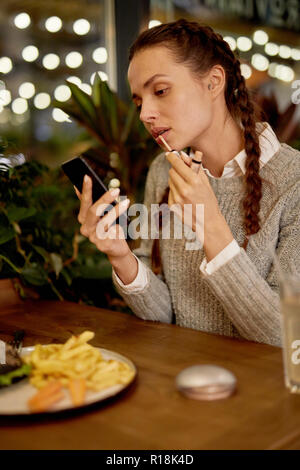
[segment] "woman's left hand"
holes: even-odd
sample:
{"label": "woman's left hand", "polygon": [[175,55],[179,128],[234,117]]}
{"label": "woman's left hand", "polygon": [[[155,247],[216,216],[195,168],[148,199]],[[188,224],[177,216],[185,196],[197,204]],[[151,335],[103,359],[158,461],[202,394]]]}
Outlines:
{"label": "woman's left hand", "polygon": [[[205,250],[205,240],[212,245],[212,237],[224,235],[224,244],[223,249],[233,238],[230,229],[225,220],[219,208],[218,202],[207,176],[200,165],[197,173],[187,165],[189,164],[171,152],[167,152],[166,157],[172,167],[169,171],[169,182],[170,190],[168,203],[172,211],[171,205],[179,205],[180,211],[176,210],[176,206],[172,208],[181,218],[184,223],[190,226],[197,236],[204,244]],[[201,152],[196,152],[196,159],[201,161]],[[184,220],[184,209],[188,215],[187,220]],[[203,208],[205,211],[197,210],[197,206]],[[203,214],[199,221],[199,214]]]}

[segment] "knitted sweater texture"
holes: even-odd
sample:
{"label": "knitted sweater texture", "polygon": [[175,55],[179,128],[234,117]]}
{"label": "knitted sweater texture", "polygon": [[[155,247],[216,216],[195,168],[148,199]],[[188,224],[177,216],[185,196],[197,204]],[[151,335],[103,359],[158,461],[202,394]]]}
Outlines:
{"label": "knitted sweater texture", "polygon": [[[199,268],[205,254],[203,248],[195,250],[186,250],[187,238],[177,239],[172,236],[172,229],[170,239],[160,239],[160,248],[163,276],[156,276],[151,269],[151,253],[153,240],[141,240],[140,247],[134,250],[135,255],[147,266],[147,284],[143,289],[130,292],[118,284],[113,273],[113,284],[137,317],[148,320],[170,323],[174,321],[178,325],[216,334],[281,346],[281,332],[279,286],[279,277],[273,262],[273,251],[277,254],[282,270],[289,273],[293,267],[300,273],[300,152],[285,144],[281,144],[281,148],[260,171],[263,182],[260,216],[261,227],[258,233],[250,236],[246,251],[242,248],[240,252],[211,275],[203,275]],[[245,194],[244,175],[230,178],[208,178],[218,201],[220,209],[236,241],[242,246],[245,238],[245,232],[243,226],[243,201]],[[160,154],[151,165],[147,177],[144,202],[150,211],[150,204],[159,204],[168,183],[170,165],[164,154]],[[171,225],[176,222],[176,215],[172,212]]]}

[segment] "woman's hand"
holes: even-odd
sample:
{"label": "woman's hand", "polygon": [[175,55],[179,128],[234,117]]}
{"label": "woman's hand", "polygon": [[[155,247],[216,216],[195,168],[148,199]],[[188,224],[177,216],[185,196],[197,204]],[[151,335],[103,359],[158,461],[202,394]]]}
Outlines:
{"label": "woman's hand", "polygon": [[107,255],[109,259],[120,258],[125,257],[131,251],[125,239],[124,231],[121,226],[117,224],[113,225],[116,219],[127,210],[130,201],[128,199],[118,204],[114,207],[100,219],[99,219],[108,205],[113,203],[119,194],[119,190],[111,190],[106,192],[98,201],[93,204],[92,197],[92,180],[85,174],[83,185],[82,194],[74,187],[76,193],[81,202],[78,216],[78,220],[81,225],[80,232],[86,237],[101,251]]}
{"label": "woman's hand", "polygon": [[[166,154],[166,158],[173,167],[169,170],[169,179],[170,193],[168,203],[172,211],[172,205],[178,205],[180,210],[176,210],[176,206],[174,206],[174,210],[181,218],[184,224],[189,225],[203,244],[207,260],[208,262],[214,257],[233,240],[231,231],[219,208],[218,202],[207,176],[200,165],[198,170],[189,168],[189,164],[186,158],[179,158],[171,152]],[[196,152],[196,160],[201,160],[201,152]],[[199,210],[202,206],[204,210],[204,218],[203,211]],[[184,211],[187,216],[184,219]]]}

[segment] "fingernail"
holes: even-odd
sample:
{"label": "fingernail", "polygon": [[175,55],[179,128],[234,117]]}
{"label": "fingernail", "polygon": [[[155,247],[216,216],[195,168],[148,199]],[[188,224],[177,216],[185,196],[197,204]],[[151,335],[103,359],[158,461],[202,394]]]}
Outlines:
{"label": "fingernail", "polygon": [[87,183],[89,182],[89,178],[88,175],[85,175],[84,178],[84,182]]}
{"label": "fingernail", "polygon": [[119,188],[115,188],[117,189],[110,190],[110,193],[112,197],[117,197],[119,195],[120,191],[120,190]]}

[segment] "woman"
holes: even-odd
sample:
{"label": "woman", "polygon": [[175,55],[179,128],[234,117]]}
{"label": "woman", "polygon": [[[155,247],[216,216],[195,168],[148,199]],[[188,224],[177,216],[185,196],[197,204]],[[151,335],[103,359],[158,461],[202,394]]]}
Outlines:
{"label": "woman", "polygon": [[[252,102],[240,69],[240,63],[224,40],[209,27],[183,20],[161,25],[141,33],[130,49],[128,77],[134,101],[140,112],[140,118],[147,129],[160,144],[159,133],[164,131],[163,136],[167,144],[173,149],[181,150],[190,147],[190,156],[181,154],[181,159],[172,152],[160,154],[152,163],[147,178],[144,203],[150,208],[151,204],[165,202],[183,207],[188,204],[194,209],[190,227],[203,244],[200,249],[186,250],[186,239],[143,240],[133,255],[126,242],[119,225],[112,225],[117,216],[128,209],[128,201],[120,203],[116,213],[110,212],[100,221],[96,214],[98,205],[111,203],[117,194],[106,193],[94,206],[91,201],[91,181],[87,180],[84,185],[78,219],[81,224],[81,233],[107,255],[113,267],[113,280],[117,289],[136,315],[143,319],[166,322],[223,335],[276,345],[281,345],[278,275],[273,264],[273,255],[275,250],[283,270],[289,271],[291,259],[300,272],[300,153],[285,144],[280,144],[270,126],[257,120]],[[195,219],[196,205],[204,206],[204,225]],[[97,224],[107,235],[98,239],[96,232]]]}

